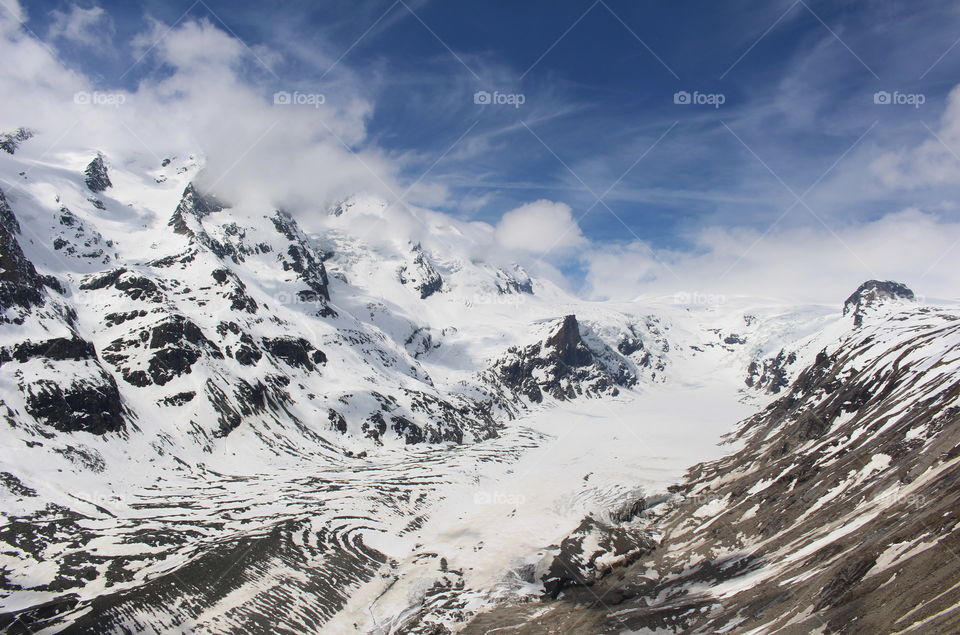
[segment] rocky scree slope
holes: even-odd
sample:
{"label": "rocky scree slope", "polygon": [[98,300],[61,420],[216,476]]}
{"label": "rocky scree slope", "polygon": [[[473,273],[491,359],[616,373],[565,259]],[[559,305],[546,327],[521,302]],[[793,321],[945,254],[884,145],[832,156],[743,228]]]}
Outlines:
{"label": "rocky scree slope", "polygon": [[742,424],[731,439],[743,447],[724,459],[694,467],[667,500],[638,500],[608,519],[590,518],[555,550],[542,581],[549,601],[499,608],[479,616],[462,632],[479,633],[502,627],[518,633],[587,632],[663,629],[675,632],[787,633],[828,632],[954,632],[960,629],[960,541],[957,536],[960,483],[960,319],[955,312],[928,307],[882,310],[873,307],[856,320],[856,328],[840,341],[823,349],[790,385],[785,394]]}

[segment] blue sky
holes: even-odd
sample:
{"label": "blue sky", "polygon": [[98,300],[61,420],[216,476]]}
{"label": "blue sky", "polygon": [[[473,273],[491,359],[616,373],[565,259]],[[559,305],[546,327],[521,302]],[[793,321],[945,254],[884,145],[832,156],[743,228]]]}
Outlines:
{"label": "blue sky", "polygon": [[[598,245],[650,244],[668,253],[704,250],[697,234],[707,227],[764,232],[770,227],[838,233],[911,207],[954,220],[957,180],[917,176],[918,167],[889,167],[930,142],[942,146],[938,160],[959,161],[943,131],[949,93],[960,80],[960,6],[949,2],[857,2],[853,1],[673,2],[505,2],[284,2],[265,7],[262,2],[206,1],[79,4],[104,9],[101,47],[58,38],[61,56],[104,89],[135,89],[138,83],[170,71],[143,48],[145,24],[157,20],[157,32],[201,20],[242,40],[251,50],[242,72],[268,96],[274,89],[323,93],[329,103],[361,96],[373,106],[365,117],[366,133],[358,143],[386,153],[408,184],[419,179],[443,186],[447,194],[431,206],[462,218],[496,222],[507,210],[543,198],[568,204],[586,237]],[[41,0],[29,3],[27,27],[56,43],[56,25],[76,4]],[[523,105],[474,103],[477,90],[522,96]],[[674,103],[678,90],[703,96],[722,95],[723,105]],[[876,91],[887,92],[921,104],[876,104]],[[567,261],[562,267],[573,272],[585,265]]]}

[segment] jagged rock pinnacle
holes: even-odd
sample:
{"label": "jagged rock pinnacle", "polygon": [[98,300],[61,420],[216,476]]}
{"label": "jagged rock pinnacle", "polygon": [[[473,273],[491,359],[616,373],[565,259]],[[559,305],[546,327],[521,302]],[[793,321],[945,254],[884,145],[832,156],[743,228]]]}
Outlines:
{"label": "jagged rock pinnacle", "polygon": [[101,192],[112,186],[102,154],[98,153],[96,157],[88,164],[85,170],[85,183],[92,192]]}

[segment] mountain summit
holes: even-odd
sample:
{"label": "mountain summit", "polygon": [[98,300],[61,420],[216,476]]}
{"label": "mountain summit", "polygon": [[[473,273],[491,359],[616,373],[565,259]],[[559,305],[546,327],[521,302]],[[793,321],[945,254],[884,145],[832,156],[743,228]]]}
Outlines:
{"label": "mountain summit", "polygon": [[843,312],[844,316],[852,314],[854,318],[854,324],[858,327],[862,325],[864,316],[868,313],[875,310],[884,305],[898,301],[915,301],[915,293],[905,285],[894,281],[886,281],[870,280],[863,283],[844,303]]}

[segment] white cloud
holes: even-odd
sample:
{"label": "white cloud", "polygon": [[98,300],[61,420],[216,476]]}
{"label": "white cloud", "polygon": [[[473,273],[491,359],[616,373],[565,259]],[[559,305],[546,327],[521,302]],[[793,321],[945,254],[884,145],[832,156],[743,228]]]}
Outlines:
{"label": "white cloud", "polygon": [[584,246],[588,242],[574,218],[570,207],[564,203],[541,199],[521,206],[505,213],[496,227],[496,240],[506,248],[529,252],[545,257],[554,254],[561,254],[575,248]]}
{"label": "white cloud", "polygon": [[[392,192],[401,192],[395,163],[367,140],[366,122],[372,112],[372,104],[362,96],[361,89],[343,81],[315,86],[275,85],[276,79],[259,62],[268,51],[255,55],[243,43],[207,21],[185,20],[174,28],[156,22],[140,38],[139,54],[148,53],[140,63],[151,70],[133,91],[118,91],[124,97],[119,107],[74,102],[76,93],[110,90],[63,66],[46,46],[23,31],[7,11],[0,11],[0,89],[6,97],[0,104],[0,131],[25,126],[39,131],[38,142],[30,145],[55,156],[59,153],[99,151],[134,162],[139,169],[156,168],[162,158],[196,153],[205,157],[206,171],[200,182],[225,199],[262,207],[280,206],[308,220],[334,202],[361,191],[393,199]],[[277,89],[324,94],[322,106],[274,104],[273,95]],[[426,183],[415,191],[438,201],[445,194],[436,187]]]}
{"label": "white cloud", "polygon": [[870,163],[870,171],[885,186],[891,188],[916,188],[928,186],[952,185],[960,181],[960,86],[956,86],[948,95],[946,108],[942,114],[938,130],[933,130],[923,142],[916,146],[884,153]]}
{"label": "white cloud", "polygon": [[83,8],[73,4],[67,11],[55,10],[50,13],[53,19],[48,31],[47,39],[51,41],[61,40],[88,47],[102,52],[113,51],[113,47],[110,41],[114,28],[112,20],[102,7],[96,6],[89,8]]}
{"label": "white cloud", "polygon": [[960,270],[960,221],[915,209],[907,209],[869,222],[836,229],[832,233],[818,224],[772,232],[765,236],[757,230],[739,230],[717,227],[706,229],[694,237],[695,249],[690,252],[652,251],[649,245],[635,243],[615,248],[592,249],[585,257],[588,294],[594,297],[628,300],[640,295],[670,295],[680,292],[720,295],[751,295],[805,302],[840,303],[862,282],[869,279],[892,279],[908,284],[918,295],[943,298],[956,298],[956,272]]}

